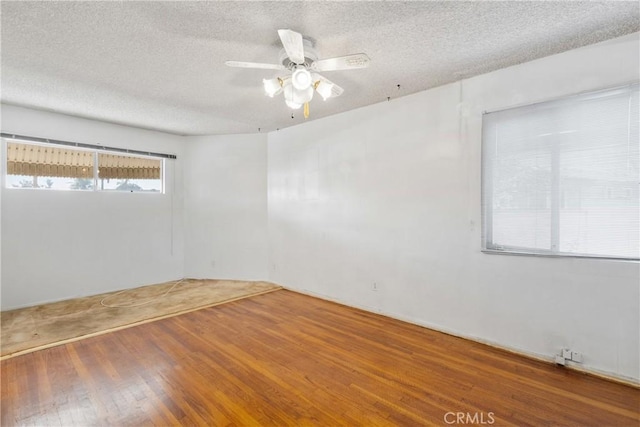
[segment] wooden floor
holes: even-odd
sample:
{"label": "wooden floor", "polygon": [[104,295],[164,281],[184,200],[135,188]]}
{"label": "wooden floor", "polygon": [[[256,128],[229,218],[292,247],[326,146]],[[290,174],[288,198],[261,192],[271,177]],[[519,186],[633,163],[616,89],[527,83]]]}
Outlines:
{"label": "wooden floor", "polygon": [[1,425],[73,426],[98,425],[120,426],[137,425],[319,425],[323,426],[344,425],[489,425],[638,426],[640,422],[640,390],[517,356],[485,346],[384,317],[283,290],[158,321],[5,360],[1,365]]}

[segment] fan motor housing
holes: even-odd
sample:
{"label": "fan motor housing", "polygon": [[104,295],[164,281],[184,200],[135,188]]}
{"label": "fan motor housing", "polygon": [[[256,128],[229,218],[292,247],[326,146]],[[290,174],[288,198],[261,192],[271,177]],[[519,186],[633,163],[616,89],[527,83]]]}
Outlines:
{"label": "fan motor housing", "polygon": [[[305,62],[303,65],[307,68],[309,68],[313,62],[317,60],[318,57],[312,41],[304,37],[303,39]],[[297,64],[293,63],[289,58],[284,48],[279,52],[279,62],[284,66],[289,69],[294,68]]]}

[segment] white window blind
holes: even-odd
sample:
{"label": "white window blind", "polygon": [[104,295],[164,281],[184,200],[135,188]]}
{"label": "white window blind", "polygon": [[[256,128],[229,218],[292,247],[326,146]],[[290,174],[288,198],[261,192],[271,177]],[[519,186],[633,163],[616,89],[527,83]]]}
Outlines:
{"label": "white window blind", "polygon": [[639,86],[635,84],[620,88],[579,95],[559,100],[485,114],[483,118],[483,242],[486,250],[526,253],[632,259],[640,259],[640,217]]}

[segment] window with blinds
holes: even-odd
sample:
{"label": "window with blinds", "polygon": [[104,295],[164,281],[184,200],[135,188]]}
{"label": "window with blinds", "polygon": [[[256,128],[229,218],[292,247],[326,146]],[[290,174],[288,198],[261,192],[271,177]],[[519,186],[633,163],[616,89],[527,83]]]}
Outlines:
{"label": "window with blinds", "polygon": [[640,258],[640,213],[639,88],[638,84],[498,112],[485,114],[483,120],[482,196],[483,200],[483,242],[485,250],[549,255],[615,258],[636,260]]}
{"label": "window with blinds", "polygon": [[6,186],[10,188],[29,188],[71,190],[107,190],[133,192],[152,192],[159,193],[163,191],[162,168],[163,160],[158,158],[126,155],[89,149],[79,149],[51,144],[41,144],[12,140],[6,140]]}

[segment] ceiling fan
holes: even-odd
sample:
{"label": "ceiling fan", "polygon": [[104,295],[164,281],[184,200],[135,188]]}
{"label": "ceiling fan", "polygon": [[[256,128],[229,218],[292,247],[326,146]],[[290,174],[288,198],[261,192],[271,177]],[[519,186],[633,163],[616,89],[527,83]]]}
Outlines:
{"label": "ceiling fan", "polygon": [[303,38],[300,33],[287,29],[279,29],[278,34],[284,48],[280,53],[278,64],[233,61],[225,61],[226,65],[231,67],[263,69],[283,71],[283,75],[270,79],[263,79],[264,88],[267,95],[271,97],[283,93],[286,105],[293,109],[298,109],[304,106],[304,117],[307,118],[309,114],[309,104],[315,91],[325,100],[331,97],[340,96],[344,90],[321,75],[317,72],[365,68],[369,66],[370,60],[366,54],[361,53],[319,60],[316,52],[311,41]]}

